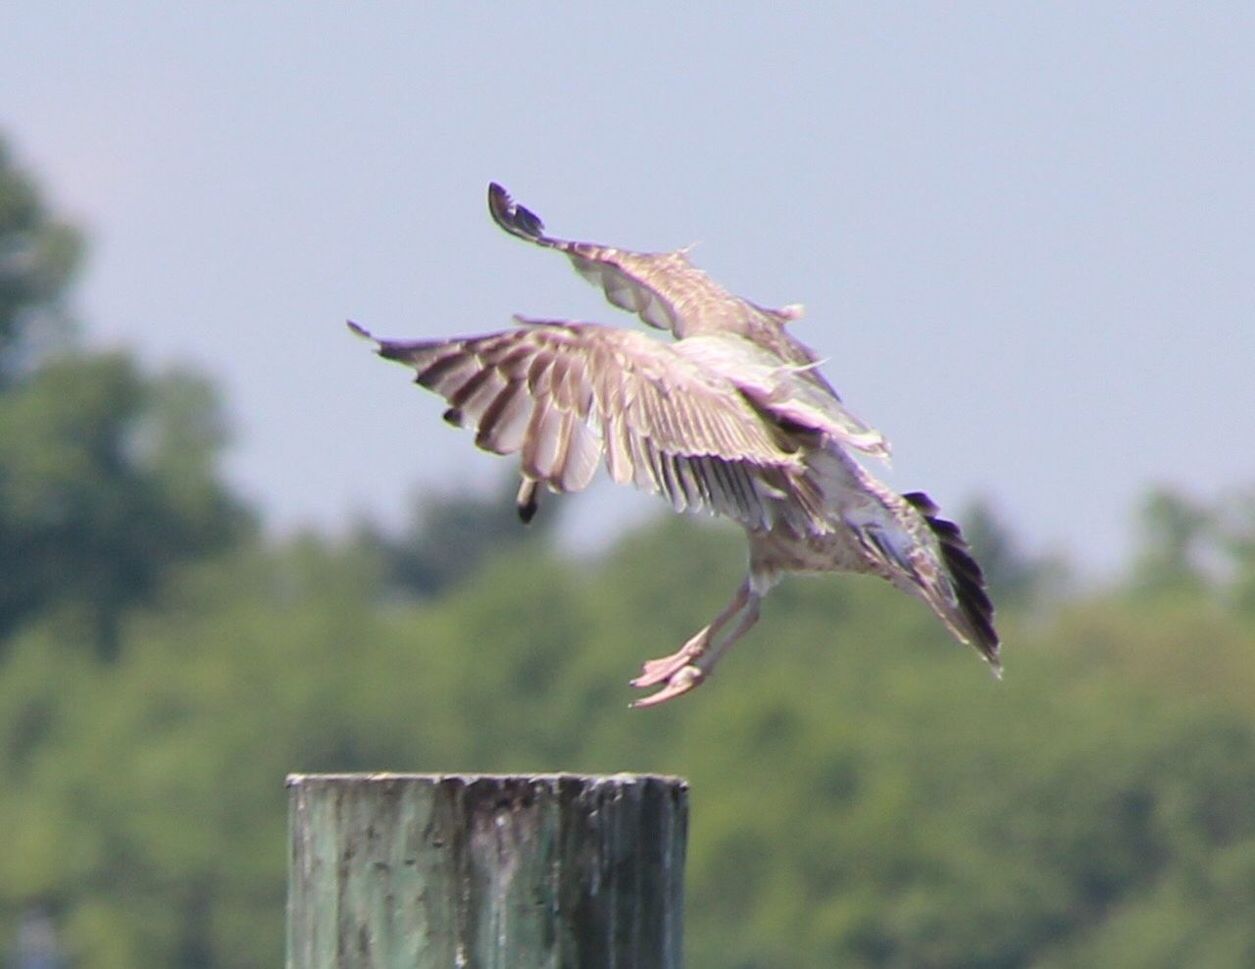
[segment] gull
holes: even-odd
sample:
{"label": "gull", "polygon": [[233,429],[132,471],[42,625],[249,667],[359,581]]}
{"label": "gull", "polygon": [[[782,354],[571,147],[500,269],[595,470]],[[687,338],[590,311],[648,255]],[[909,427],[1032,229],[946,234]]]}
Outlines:
{"label": "gull", "polygon": [[972,645],[1000,677],[999,641],[983,576],[958,529],[922,491],[899,494],[867,472],[854,454],[887,459],[891,449],[883,436],[850,412],[820,371],[821,359],[789,331],[801,307],[767,308],[731,294],[690,263],[686,250],[649,254],[548,236],[541,219],[494,182],[487,199],[493,220],[511,236],[565,254],[579,274],[602,289],[609,302],[675,339],[668,343],[641,332],[589,323],[516,317],[516,328],[482,335],[435,340],[379,340],[354,322],[349,327],[375,342],[379,355],[414,369],[417,383],[446,399],[445,421],[475,431],[475,443],[487,452],[520,456],[519,514],[525,523],[537,513],[541,491],[568,494],[587,488],[602,465],[614,481],[661,495],[678,511],[700,510],[738,522],[747,533],[748,572],[727,606],[672,654],[646,662],[631,686],[657,690],[634,703],[642,708],[683,696],[709,678],[718,660],[758,621],[762,597],[788,573],[852,572],[879,576],[927,605],[957,640]]}

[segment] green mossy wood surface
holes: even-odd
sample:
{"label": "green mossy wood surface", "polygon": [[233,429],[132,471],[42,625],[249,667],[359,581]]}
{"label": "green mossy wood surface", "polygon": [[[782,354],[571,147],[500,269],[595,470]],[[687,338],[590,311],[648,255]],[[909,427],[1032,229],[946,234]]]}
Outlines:
{"label": "green mossy wood surface", "polygon": [[687,823],[687,786],[681,779],[643,775],[384,775],[294,775],[288,778],[291,840],[288,915],[288,969],[542,969],[680,969],[683,866]]}

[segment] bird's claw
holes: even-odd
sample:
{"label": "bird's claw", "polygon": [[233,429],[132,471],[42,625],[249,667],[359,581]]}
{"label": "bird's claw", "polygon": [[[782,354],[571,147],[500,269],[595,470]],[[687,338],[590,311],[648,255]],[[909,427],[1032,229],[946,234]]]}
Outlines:
{"label": "bird's claw", "polygon": [[674,653],[660,658],[644,661],[640,674],[629,683],[636,688],[647,688],[668,681],[685,668],[698,661],[707,649],[707,630],[704,629],[693,637]]}
{"label": "bird's claw", "polygon": [[648,661],[643,664],[642,673],[630,681],[630,685],[637,688],[646,688],[666,682],[689,665],[694,657],[681,653],[655,660]]}
{"label": "bird's claw", "polygon": [[[669,676],[664,687],[656,692],[632,703],[633,708],[643,708],[658,705],[682,695],[697,687],[705,678],[706,674],[698,666],[689,664],[681,667]],[[658,681],[640,682],[646,677],[638,677],[632,685],[642,687],[651,686]]]}

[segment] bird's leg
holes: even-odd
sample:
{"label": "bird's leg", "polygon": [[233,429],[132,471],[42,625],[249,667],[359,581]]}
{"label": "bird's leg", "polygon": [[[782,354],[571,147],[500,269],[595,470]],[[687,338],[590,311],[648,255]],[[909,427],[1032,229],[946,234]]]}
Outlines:
{"label": "bird's leg", "polygon": [[[754,591],[747,580],[727,608],[674,655],[653,663],[662,664],[633,681],[633,685],[641,687],[654,685],[666,681],[662,689],[636,702],[633,706],[644,707],[660,704],[692,690],[707,678],[723,654],[758,621],[760,609],[761,595]],[[729,621],[739,614],[740,618],[731,631],[721,636],[715,637]]]}
{"label": "bird's leg", "polygon": [[713,620],[694,635],[675,653],[645,662],[641,675],[631,681],[631,685],[640,688],[650,687],[662,682],[700,656],[708,649],[711,640],[745,605],[750,592],[748,578],[740,587],[730,602]]}
{"label": "bird's leg", "polygon": [[704,676],[709,675],[717,663],[728,650],[756,624],[760,616],[761,595],[751,593],[740,620],[735,628],[723,637],[702,655],[694,664]]}

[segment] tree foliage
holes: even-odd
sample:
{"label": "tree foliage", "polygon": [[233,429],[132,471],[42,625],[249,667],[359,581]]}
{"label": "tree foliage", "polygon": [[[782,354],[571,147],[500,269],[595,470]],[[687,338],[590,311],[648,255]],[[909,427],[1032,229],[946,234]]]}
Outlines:
{"label": "tree foliage", "polygon": [[48,212],[35,180],[16,165],[4,140],[0,136],[0,388],[28,365],[38,349],[65,335],[68,319],[63,306],[64,293],[80,260],[82,250],[80,234],[67,224],[57,220]]}
{"label": "tree foliage", "polygon": [[1202,559],[1203,546],[1209,538],[1211,514],[1201,503],[1169,489],[1157,488],[1149,493],[1143,501],[1140,514],[1141,546],[1135,564],[1136,586],[1150,597],[1175,592],[1190,592],[1199,590],[1206,585]]}
{"label": "tree foliage", "polygon": [[743,567],[739,537],[724,530],[668,519],[621,542],[598,560],[578,562],[535,548],[506,549],[441,597],[409,601],[386,596],[378,558],[358,545],[307,537],[270,551],[255,547],[184,570],[159,600],[128,620],[119,661],[103,673],[74,642],[75,626],[52,617],[18,635],[0,681],[0,747],[11,784],[0,796],[0,818],[16,847],[0,859],[0,912],[37,901],[52,908],[81,966],[262,967],[281,959],[286,771],[361,770],[441,771],[641,770],[685,774],[694,786],[687,918],[694,967],[1240,965],[1255,959],[1255,930],[1242,915],[1255,893],[1255,714],[1255,628],[1249,615],[1202,599],[1147,602],[1115,590],[1026,625],[1005,613],[1009,674],[1001,685],[939,629],[924,609],[869,580],[791,581],[770,597],[761,626],[694,697],[652,712],[628,711],[626,679],[641,659],[673,648],[721,604]]}
{"label": "tree foliage", "polygon": [[500,486],[484,495],[471,491],[447,492],[423,491],[413,499],[410,520],[396,535],[369,522],[358,527],[357,539],[381,558],[386,583],[396,592],[423,598],[439,595],[475,573],[486,559],[508,548],[530,544],[536,547],[551,537],[560,518],[561,503],[549,501],[524,528],[514,502],[517,479],[512,475],[502,478]]}
{"label": "tree foliage", "polygon": [[213,397],[205,382],[185,374],[145,378],[130,358],[120,354],[58,356],[0,396],[0,575],[0,642],[33,615],[62,607],[80,611],[93,630],[96,651],[107,658],[116,652],[118,623],[131,605],[151,599],[168,569],[185,559],[225,547],[238,537],[248,518],[214,475],[213,459],[222,438]]}
{"label": "tree foliage", "polygon": [[90,627],[92,650],[107,659],[116,653],[120,620],[134,604],[152,600],[168,570],[179,563],[227,547],[247,529],[248,516],[217,476],[216,463],[225,435],[215,394],[205,380],[189,373],[145,374],[130,354],[79,350],[67,336],[55,346],[38,334],[64,315],[64,291],[77,257],[76,233],[48,215],[32,181],[13,166],[0,142],[0,646],[32,616],[69,609]]}

